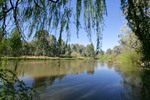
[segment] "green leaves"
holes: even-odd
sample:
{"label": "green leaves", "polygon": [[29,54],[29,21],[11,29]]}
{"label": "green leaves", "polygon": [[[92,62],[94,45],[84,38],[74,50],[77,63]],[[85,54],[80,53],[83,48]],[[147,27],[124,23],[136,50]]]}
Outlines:
{"label": "green leaves", "polygon": [[91,38],[92,32],[92,30],[96,30],[97,40],[97,49],[101,48],[100,47],[100,42],[102,38],[100,37],[102,37],[103,25],[103,16],[106,12],[105,13],[106,9],[105,0],[101,1],[102,0],[84,0],[84,17],[85,25],[84,23],[86,31],[88,34],[86,35],[90,38]]}
{"label": "green leaves", "polygon": [[21,53],[20,48],[21,50],[22,45],[21,41],[21,37],[17,29],[18,28],[15,28],[11,38],[10,40],[10,44],[11,52],[12,56],[19,56]]}
{"label": "green leaves", "polygon": [[148,11],[149,13],[150,1],[148,0],[121,0],[121,7],[126,17],[126,18],[128,21],[129,26],[138,38],[140,41],[142,45],[142,52],[144,55],[144,59],[142,59],[149,62],[150,60],[150,51],[149,53],[150,49],[150,30],[149,32],[150,28],[150,17]]}
{"label": "green leaves", "polygon": [[1,82],[0,87],[0,100],[31,100],[34,98],[32,97],[37,97],[37,94],[35,90],[31,88],[26,86],[24,82],[19,80],[16,75],[15,71],[10,70],[6,68],[7,64],[7,58],[6,58],[0,62],[2,62],[2,65],[0,65],[0,84]]}
{"label": "green leaves", "polygon": [[[45,29],[52,30],[57,30],[58,33],[62,34],[63,32],[67,32],[67,36],[69,39],[70,35],[70,25],[74,23],[71,22],[73,19],[72,15],[75,15],[75,21],[77,32],[77,36],[78,36],[81,25],[82,25],[86,28],[85,29],[88,34],[87,35],[90,39],[93,32],[92,31],[96,29],[97,39],[100,40],[102,28],[103,18],[104,13],[106,10],[105,0],[59,0],[59,2],[55,2],[51,0],[24,0],[26,1],[19,0],[18,4],[18,0],[11,2],[13,0],[6,0],[5,3],[8,8],[15,7],[15,9],[10,9],[9,13],[14,13],[6,16],[3,16],[3,12],[0,13],[0,18],[2,18],[0,21],[1,22],[5,19],[10,18],[11,23],[15,23],[15,25],[8,30],[8,26],[4,27],[5,30],[8,31],[14,27],[18,27],[18,31],[23,33],[24,34],[24,29],[27,32],[29,37],[37,30],[41,30]],[[8,24],[6,20],[3,24],[0,24],[0,28],[4,25],[6,25],[10,26],[10,22]],[[6,9],[2,6],[0,6],[0,12],[3,8],[3,10],[9,10],[7,9]],[[84,20],[85,23],[81,23],[81,20]],[[84,18],[80,16],[84,15]],[[24,39],[24,35],[22,35]]]}

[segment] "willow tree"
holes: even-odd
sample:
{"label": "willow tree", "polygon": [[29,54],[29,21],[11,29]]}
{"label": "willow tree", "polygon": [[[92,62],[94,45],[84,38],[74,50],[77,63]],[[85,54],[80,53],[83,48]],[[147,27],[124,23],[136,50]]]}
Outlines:
{"label": "willow tree", "polygon": [[[39,30],[57,30],[59,33],[60,38],[59,39],[61,40],[63,31],[64,33],[68,33],[67,34],[68,39],[70,36],[70,26],[72,22],[70,21],[74,18],[77,31],[77,35],[78,37],[79,30],[82,24],[80,22],[80,18],[82,14],[84,17],[84,26],[89,38],[91,38],[92,30],[93,29],[97,30],[96,31],[97,37],[97,41],[98,47],[97,45],[98,48],[100,43],[101,37],[102,26],[103,20],[103,16],[106,10],[105,0],[54,0],[0,0],[0,47],[2,43],[5,43],[1,41],[8,37],[12,29],[17,29],[18,34],[21,38],[25,40],[33,34],[34,34]],[[0,66],[0,73],[2,73],[2,75],[6,75],[6,80],[9,80],[8,81],[4,89],[6,90],[5,95],[2,95],[3,98],[10,97],[7,92],[7,86],[11,86],[14,89],[13,84],[10,83],[9,77],[5,74],[3,74],[4,72]],[[0,75],[0,80],[4,82],[5,82],[4,78]],[[18,93],[12,92],[10,92],[14,95]],[[17,92],[22,94],[22,91]],[[14,97],[15,100],[15,96],[11,96]],[[27,96],[28,98],[28,93]]]}
{"label": "willow tree", "polygon": [[[74,23],[75,23],[77,31],[77,37],[81,26],[82,24],[85,28],[88,37],[91,38],[91,36],[93,32],[93,30],[96,30],[97,38],[97,48],[99,48],[102,37],[103,23],[103,15],[106,14],[106,7],[105,0],[1,0],[0,3],[0,41],[2,41],[2,38],[6,36],[5,35],[9,34],[9,30],[15,27],[17,27],[23,39],[25,39],[31,36],[37,30],[49,29],[50,30],[57,30],[59,33],[60,39],[64,34],[61,33],[67,33],[67,36],[69,39],[70,35],[70,26],[74,17],[75,21]],[[150,56],[149,58],[150,52],[150,32],[149,25],[150,27],[149,7],[150,5],[149,0],[121,0],[121,7],[126,16],[127,21],[128,19],[129,26],[141,42],[144,56],[145,56],[145,60],[150,61]],[[28,30],[28,37],[25,33],[24,30]],[[84,20],[84,25],[79,21]],[[83,14],[84,18],[82,20],[81,17]]]}
{"label": "willow tree", "polygon": [[[80,26],[81,28],[82,23],[79,21],[84,20],[84,25],[88,37],[91,38],[92,32],[92,30],[96,30],[97,38],[97,45],[98,49],[100,45],[102,27],[103,25],[103,16],[106,12],[106,7],[105,0],[1,0],[0,3],[0,23],[1,21],[0,28],[0,38],[2,39],[5,35],[9,34],[9,30],[15,27],[17,27],[22,37],[22,39],[25,39],[29,37],[33,34],[38,30],[48,29],[51,30],[57,30],[57,32],[59,32],[60,39],[64,34],[61,33],[67,33],[66,37],[70,38],[70,25],[75,22],[77,32],[76,32],[78,37]],[[85,18],[81,19],[81,15],[85,16],[83,17]],[[71,21],[74,19],[74,22]],[[29,34],[25,34],[25,32],[27,33]]]}

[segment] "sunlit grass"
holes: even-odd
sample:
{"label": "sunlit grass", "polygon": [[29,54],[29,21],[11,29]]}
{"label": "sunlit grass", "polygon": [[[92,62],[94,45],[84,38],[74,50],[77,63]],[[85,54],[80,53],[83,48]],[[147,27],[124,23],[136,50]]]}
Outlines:
{"label": "sunlit grass", "polygon": [[138,62],[139,62],[141,58],[140,54],[139,54],[134,51],[131,51],[127,52],[123,54],[118,55],[116,58],[117,61],[122,63],[126,63],[136,65],[137,63]]}

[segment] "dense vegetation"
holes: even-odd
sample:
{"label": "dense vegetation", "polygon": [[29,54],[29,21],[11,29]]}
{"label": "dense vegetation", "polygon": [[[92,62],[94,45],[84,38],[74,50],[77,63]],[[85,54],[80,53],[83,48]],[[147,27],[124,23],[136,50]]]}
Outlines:
{"label": "dense vegetation", "polygon": [[[77,33],[78,37],[80,26],[81,28],[82,23],[80,23],[80,17],[82,13],[84,16],[84,27],[87,34],[90,39],[94,29],[97,36],[97,49],[100,49],[101,39],[102,39],[103,21],[103,15],[106,14],[106,7],[105,0],[76,0],[76,2],[73,0],[1,0],[0,3],[0,55],[3,56],[8,55],[12,56],[29,55],[33,55],[63,56],[63,55],[68,56],[72,55],[75,56],[88,56],[93,57],[95,56],[93,44],[91,44],[86,47],[79,46],[76,50],[73,45],[73,47],[62,41],[62,33],[66,31],[68,39],[70,35],[70,30],[71,20],[74,16]],[[150,24],[149,9],[149,0],[121,0],[121,7],[125,15],[128,22],[129,26],[133,32],[137,37],[141,43],[140,49],[131,50],[142,53],[142,61],[148,65],[150,60],[150,33],[149,29]],[[49,33],[43,29],[50,30],[57,30],[60,35],[57,41],[54,36],[47,34]],[[112,55],[112,51],[109,49],[105,54],[110,55],[116,56],[121,53],[118,49],[118,47],[115,47]],[[35,39],[29,42],[26,42],[26,38],[28,38],[35,33]],[[0,66],[0,73],[4,74],[2,68]],[[124,45],[119,46],[119,48],[124,50]],[[0,76],[0,80],[3,80],[4,83],[6,81],[2,79],[2,76]],[[28,34],[25,34],[24,30],[28,31]],[[99,52],[103,55],[103,50]],[[6,80],[10,77],[6,76]]]}
{"label": "dense vegetation", "polygon": [[[53,35],[49,35],[48,31],[44,30],[39,30],[41,31],[37,31],[35,35],[35,38],[29,42],[22,41],[17,32],[12,33],[12,36],[10,38],[4,39],[5,43],[5,50],[0,49],[0,50],[4,52],[0,54],[2,55],[0,56],[14,56],[12,57],[21,56],[41,56],[58,57],[62,56],[65,57],[95,57],[96,50],[95,52],[94,47],[94,45],[92,43],[86,46],[77,44],[68,44],[61,39],[61,40],[58,39],[57,41],[56,37]],[[60,42],[58,42],[61,41],[61,45]]]}
{"label": "dense vegetation", "polygon": [[[103,15],[107,14],[106,9],[106,4],[105,0],[78,0],[76,1],[70,0],[23,0],[25,1],[19,0],[1,0],[0,3],[0,23],[1,21],[0,28],[0,43],[2,47],[1,50],[1,54],[6,51],[5,50],[5,39],[12,33],[11,30],[16,32],[17,30],[18,36],[22,39],[20,40],[25,40],[33,34],[36,34],[37,31],[42,30],[56,30],[59,35],[60,33],[58,43],[59,41],[58,47],[61,48],[60,46],[61,44],[63,32],[67,33],[67,36],[69,40],[70,34],[70,25],[75,22],[77,35],[78,37],[80,27],[83,25],[88,37],[91,38],[92,33],[96,33],[97,37],[97,49],[101,50],[100,49],[101,41],[102,37],[103,23]],[[121,8],[128,22],[128,24],[131,29],[141,43],[141,53],[143,54],[142,59],[142,61],[148,63],[150,60],[149,52],[150,50],[150,33],[149,28],[150,24],[149,22],[150,18],[149,13],[150,15],[149,9],[150,5],[149,0],[121,0]],[[83,21],[84,19],[84,23],[80,23],[81,18],[79,17],[82,15],[84,16]],[[37,55],[42,53],[39,51],[37,51]],[[19,48],[21,44],[16,44],[19,45],[15,47]],[[42,39],[41,38],[34,36],[42,41]],[[76,20],[72,23],[71,21],[72,19]],[[14,51],[18,53],[16,49],[10,51]],[[59,50],[59,55],[63,52]],[[44,52],[46,51],[42,51],[43,55],[45,55]],[[14,46],[16,45],[10,44],[10,46]],[[28,31],[26,35],[25,30]],[[16,35],[14,35],[15,39]],[[20,41],[15,41],[18,42]],[[40,46],[39,49],[41,48]],[[41,47],[44,48],[46,47]],[[13,55],[16,56],[18,55]]]}
{"label": "dense vegetation", "polygon": [[141,43],[141,51],[143,55],[142,60],[143,61],[147,63],[150,61],[150,51],[149,53],[150,49],[150,8],[149,10],[150,6],[150,1],[148,0],[121,0],[121,7],[123,11],[123,12],[125,15],[128,22],[128,24],[131,29],[137,37]]}
{"label": "dense vegetation", "polygon": [[[135,36],[134,32],[129,28],[127,24],[124,25],[126,26],[123,26],[120,30],[120,34],[119,32],[118,36],[120,40],[118,41],[120,45],[118,46],[114,46],[113,49],[107,49],[107,51],[101,55],[100,59],[107,60],[116,61],[120,63],[125,63],[132,64],[136,65],[134,64],[142,64],[142,59],[144,55],[142,53],[142,48],[141,43],[137,37],[138,36]],[[145,65],[148,65],[148,63],[145,63]]]}

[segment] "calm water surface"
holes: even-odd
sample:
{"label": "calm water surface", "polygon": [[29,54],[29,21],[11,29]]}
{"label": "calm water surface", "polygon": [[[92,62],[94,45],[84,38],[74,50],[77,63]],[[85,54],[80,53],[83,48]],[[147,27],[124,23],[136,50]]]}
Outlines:
{"label": "calm water surface", "polygon": [[[77,61],[22,61],[18,63],[17,73],[19,78],[19,79],[23,80],[26,84],[26,85],[34,88],[39,92],[40,98],[42,100],[150,100],[150,71],[137,67],[125,65],[114,65],[110,63],[106,63],[101,61],[89,60],[83,61],[85,60],[81,60]],[[10,62],[9,64],[9,68],[13,69],[14,63],[15,62]]]}

